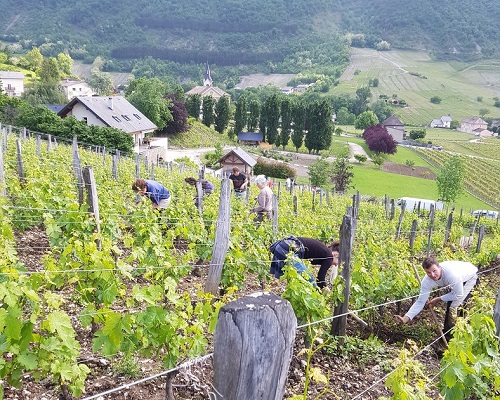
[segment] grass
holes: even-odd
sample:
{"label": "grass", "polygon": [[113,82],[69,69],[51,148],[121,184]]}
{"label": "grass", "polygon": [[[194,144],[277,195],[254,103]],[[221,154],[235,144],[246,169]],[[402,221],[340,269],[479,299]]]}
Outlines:
{"label": "grass", "polygon": [[[402,197],[413,197],[438,200],[438,195],[437,186],[434,180],[425,179],[390,173],[382,171],[370,163],[363,165],[354,165],[353,173],[354,177],[352,182],[354,187],[350,191],[353,195],[357,190],[362,194],[378,197],[388,196],[395,199]],[[478,209],[492,209],[490,206],[467,193],[463,193],[454,204],[457,208],[464,208],[465,210]]]}
{"label": "grass", "polygon": [[214,147],[218,144],[223,145],[235,145],[236,143],[228,138],[226,134],[220,134],[215,130],[204,125],[198,121],[190,121],[190,129],[186,132],[168,136],[169,146],[187,148]]}

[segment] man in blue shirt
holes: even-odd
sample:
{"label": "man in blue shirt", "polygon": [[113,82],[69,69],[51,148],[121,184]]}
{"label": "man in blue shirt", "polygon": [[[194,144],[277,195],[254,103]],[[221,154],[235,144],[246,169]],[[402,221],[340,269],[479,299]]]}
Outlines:
{"label": "man in blue shirt", "polygon": [[168,189],[161,184],[157,182],[152,180],[136,179],[132,184],[132,189],[140,195],[148,197],[152,203],[153,209],[165,209],[169,206],[171,199],[171,195]]}

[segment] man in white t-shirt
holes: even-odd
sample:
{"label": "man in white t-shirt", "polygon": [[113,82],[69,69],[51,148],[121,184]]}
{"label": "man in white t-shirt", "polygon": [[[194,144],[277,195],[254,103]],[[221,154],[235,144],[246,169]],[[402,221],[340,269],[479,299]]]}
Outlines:
{"label": "man in white t-shirt", "polygon": [[[432,308],[436,304],[441,301],[447,302],[447,306],[444,327],[445,336],[454,326],[450,312],[450,308],[455,309],[468,299],[471,291],[477,281],[477,267],[470,262],[456,261],[446,261],[439,263],[434,257],[426,257],[422,263],[426,276],[422,279],[419,297],[403,317],[397,316],[401,323],[406,323],[414,318],[427,305]],[[428,301],[430,293],[436,286],[442,288],[447,287],[450,291],[446,294]]]}

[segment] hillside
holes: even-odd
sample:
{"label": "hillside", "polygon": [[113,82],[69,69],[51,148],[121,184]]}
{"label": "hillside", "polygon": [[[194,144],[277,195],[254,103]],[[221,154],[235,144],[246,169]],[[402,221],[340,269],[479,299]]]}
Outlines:
{"label": "hillside", "polygon": [[93,0],[74,4],[58,0],[48,0],[43,3],[32,0],[0,0],[0,40],[19,43],[25,51],[39,45],[47,56],[67,49],[73,58],[91,60],[98,55],[117,60],[129,60],[148,56],[184,64],[209,62],[221,65],[264,65],[279,72],[290,72],[308,65],[328,65],[342,66],[346,61],[346,42],[342,39],[347,33],[364,35],[355,38],[352,45],[374,47],[382,40],[389,42],[391,48],[410,49],[421,49],[431,52],[434,58],[467,60],[500,57],[500,34],[499,1],[478,0],[473,4],[464,0],[422,1],[411,4],[400,0],[363,0],[343,1],[310,0],[306,3],[299,0],[268,0],[201,2],[190,0],[124,1],[118,6],[108,0],[101,1]]}
{"label": "hillside", "polygon": [[[368,86],[370,80],[378,79],[379,83],[377,87],[370,87],[373,102],[383,95],[406,101],[407,107],[394,107],[394,113],[407,125],[429,124],[432,120],[449,114],[453,120],[459,121],[467,117],[478,115],[481,108],[489,109],[486,118],[500,118],[500,110],[494,106],[495,100],[499,93],[500,79],[500,62],[493,60],[483,60],[479,62],[471,62],[433,61],[427,52],[407,51],[378,51],[371,49],[352,48],[349,65],[340,78],[340,84],[331,90],[331,94],[347,93],[354,96],[357,89]],[[434,104],[430,100],[434,95],[441,98],[440,104]]]}

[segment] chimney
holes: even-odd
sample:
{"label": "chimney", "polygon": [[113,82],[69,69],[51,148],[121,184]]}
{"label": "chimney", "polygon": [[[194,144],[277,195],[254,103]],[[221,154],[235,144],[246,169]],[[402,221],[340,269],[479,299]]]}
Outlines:
{"label": "chimney", "polygon": [[108,99],[108,108],[112,110],[113,110],[113,99],[114,98],[110,97]]}

